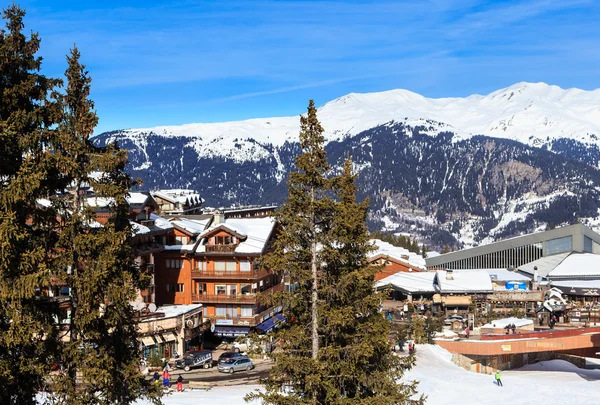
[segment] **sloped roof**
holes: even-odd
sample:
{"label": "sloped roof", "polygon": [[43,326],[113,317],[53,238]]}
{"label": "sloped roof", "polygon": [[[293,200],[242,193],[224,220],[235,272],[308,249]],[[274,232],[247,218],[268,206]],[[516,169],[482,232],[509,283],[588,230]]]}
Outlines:
{"label": "sloped roof", "polygon": [[465,270],[452,272],[451,279],[447,279],[448,272],[444,270],[437,270],[434,283],[440,293],[475,293],[492,292],[493,290],[490,276],[487,272],[475,270]]}
{"label": "sloped roof", "polygon": [[259,254],[263,252],[276,224],[272,217],[262,217],[260,218],[228,218],[222,223],[213,225],[200,235],[198,242],[196,245],[195,252],[200,253],[206,251],[205,247],[206,239],[201,237],[208,234],[219,227],[228,229],[237,234],[246,236],[246,239],[241,241],[235,248],[234,253],[255,254]]}
{"label": "sloped roof", "polygon": [[518,269],[519,271],[533,276],[535,271],[534,268],[537,267],[537,272],[540,277],[547,277],[549,273],[555,269],[559,264],[571,254],[570,252],[566,253],[558,254],[540,258],[532,262],[519,266]]}
{"label": "sloped roof", "polygon": [[485,272],[490,276],[490,280],[493,276],[495,280],[500,281],[530,281],[531,277],[521,274],[517,272],[504,269],[475,269],[471,270],[454,270],[454,273],[465,271],[478,271]]}
{"label": "sloped roof", "polygon": [[176,217],[172,219],[171,218],[170,223],[177,228],[192,235],[196,235],[203,234],[209,224],[211,220],[210,218],[205,220],[191,219],[186,218],[182,217]]}
{"label": "sloped roof", "polygon": [[572,253],[559,264],[548,274],[548,278],[564,278],[587,277],[596,277],[600,278],[600,256],[592,253]]}
{"label": "sloped roof", "polygon": [[426,265],[425,260],[421,255],[411,252],[404,248],[395,246],[389,243],[376,239],[371,239],[369,244],[376,246],[376,250],[369,253],[369,260],[378,256],[387,256],[397,261],[404,262],[411,266],[422,270],[426,270]]}
{"label": "sloped roof", "polygon": [[435,272],[398,272],[376,282],[375,286],[378,290],[389,286],[393,289],[408,293],[431,293],[435,292],[433,281],[435,276]]}

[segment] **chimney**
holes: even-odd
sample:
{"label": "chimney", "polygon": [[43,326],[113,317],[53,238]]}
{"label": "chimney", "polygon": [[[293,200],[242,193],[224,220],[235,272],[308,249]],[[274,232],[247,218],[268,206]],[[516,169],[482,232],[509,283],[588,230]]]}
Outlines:
{"label": "chimney", "polygon": [[218,210],[217,209],[214,213],[213,225],[216,225],[223,224],[225,221],[224,213],[222,211]]}
{"label": "chimney", "polygon": [[453,271],[451,270],[446,270],[446,280],[454,280],[453,275]]}

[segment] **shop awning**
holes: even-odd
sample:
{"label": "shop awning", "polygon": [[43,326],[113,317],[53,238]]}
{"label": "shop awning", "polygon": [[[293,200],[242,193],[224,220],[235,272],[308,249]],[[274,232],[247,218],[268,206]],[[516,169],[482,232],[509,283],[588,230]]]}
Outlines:
{"label": "shop awning", "polygon": [[233,337],[233,338],[241,336],[246,336],[249,332],[249,327],[228,326],[224,326],[218,325],[220,326],[215,326],[214,331],[214,335],[222,337]]}
{"label": "shop awning", "polygon": [[174,334],[169,332],[167,333],[163,333],[160,335],[162,340],[165,342],[176,341],[177,341],[177,336]]}
{"label": "shop awning", "polygon": [[269,332],[280,323],[285,322],[285,317],[280,313],[277,314],[260,324],[255,327],[265,333]]}
{"label": "shop awning", "polygon": [[145,346],[150,346],[155,345],[157,344],[155,340],[150,336],[145,336],[147,337],[143,337],[140,339],[142,344]]}

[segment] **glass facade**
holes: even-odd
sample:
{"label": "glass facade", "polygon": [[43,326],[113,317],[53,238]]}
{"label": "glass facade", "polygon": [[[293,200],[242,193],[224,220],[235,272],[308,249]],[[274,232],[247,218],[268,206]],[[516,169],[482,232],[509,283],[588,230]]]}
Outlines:
{"label": "glass facade", "polygon": [[572,252],[572,236],[568,236],[566,237],[549,240],[546,243],[546,255],[552,255],[561,253]]}
{"label": "glass facade", "polygon": [[593,243],[592,239],[586,236],[584,236],[584,251],[586,252],[593,253]]}

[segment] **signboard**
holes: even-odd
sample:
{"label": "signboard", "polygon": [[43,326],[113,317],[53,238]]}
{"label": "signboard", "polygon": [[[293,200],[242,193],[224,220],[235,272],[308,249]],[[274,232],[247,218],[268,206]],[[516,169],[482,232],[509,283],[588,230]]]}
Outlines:
{"label": "signboard", "polygon": [[510,344],[504,344],[506,345],[501,345],[502,352],[503,351],[511,351],[512,349]]}
{"label": "signboard", "polygon": [[600,289],[598,288],[586,288],[574,287],[566,288],[558,286],[559,288],[563,288],[563,290],[569,295],[586,296],[600,296]]}
{"label": "signboard", "polygon": [[506,291],[507,290],[519,291],[519,290],[523,291],[527,290],[527,285],[525,281],[507,281],[505,284]]}
{"label": "signboard", "polygon": [[216,322],[217,325],[233,325],[233,320],[231,319],[217,319]]}

